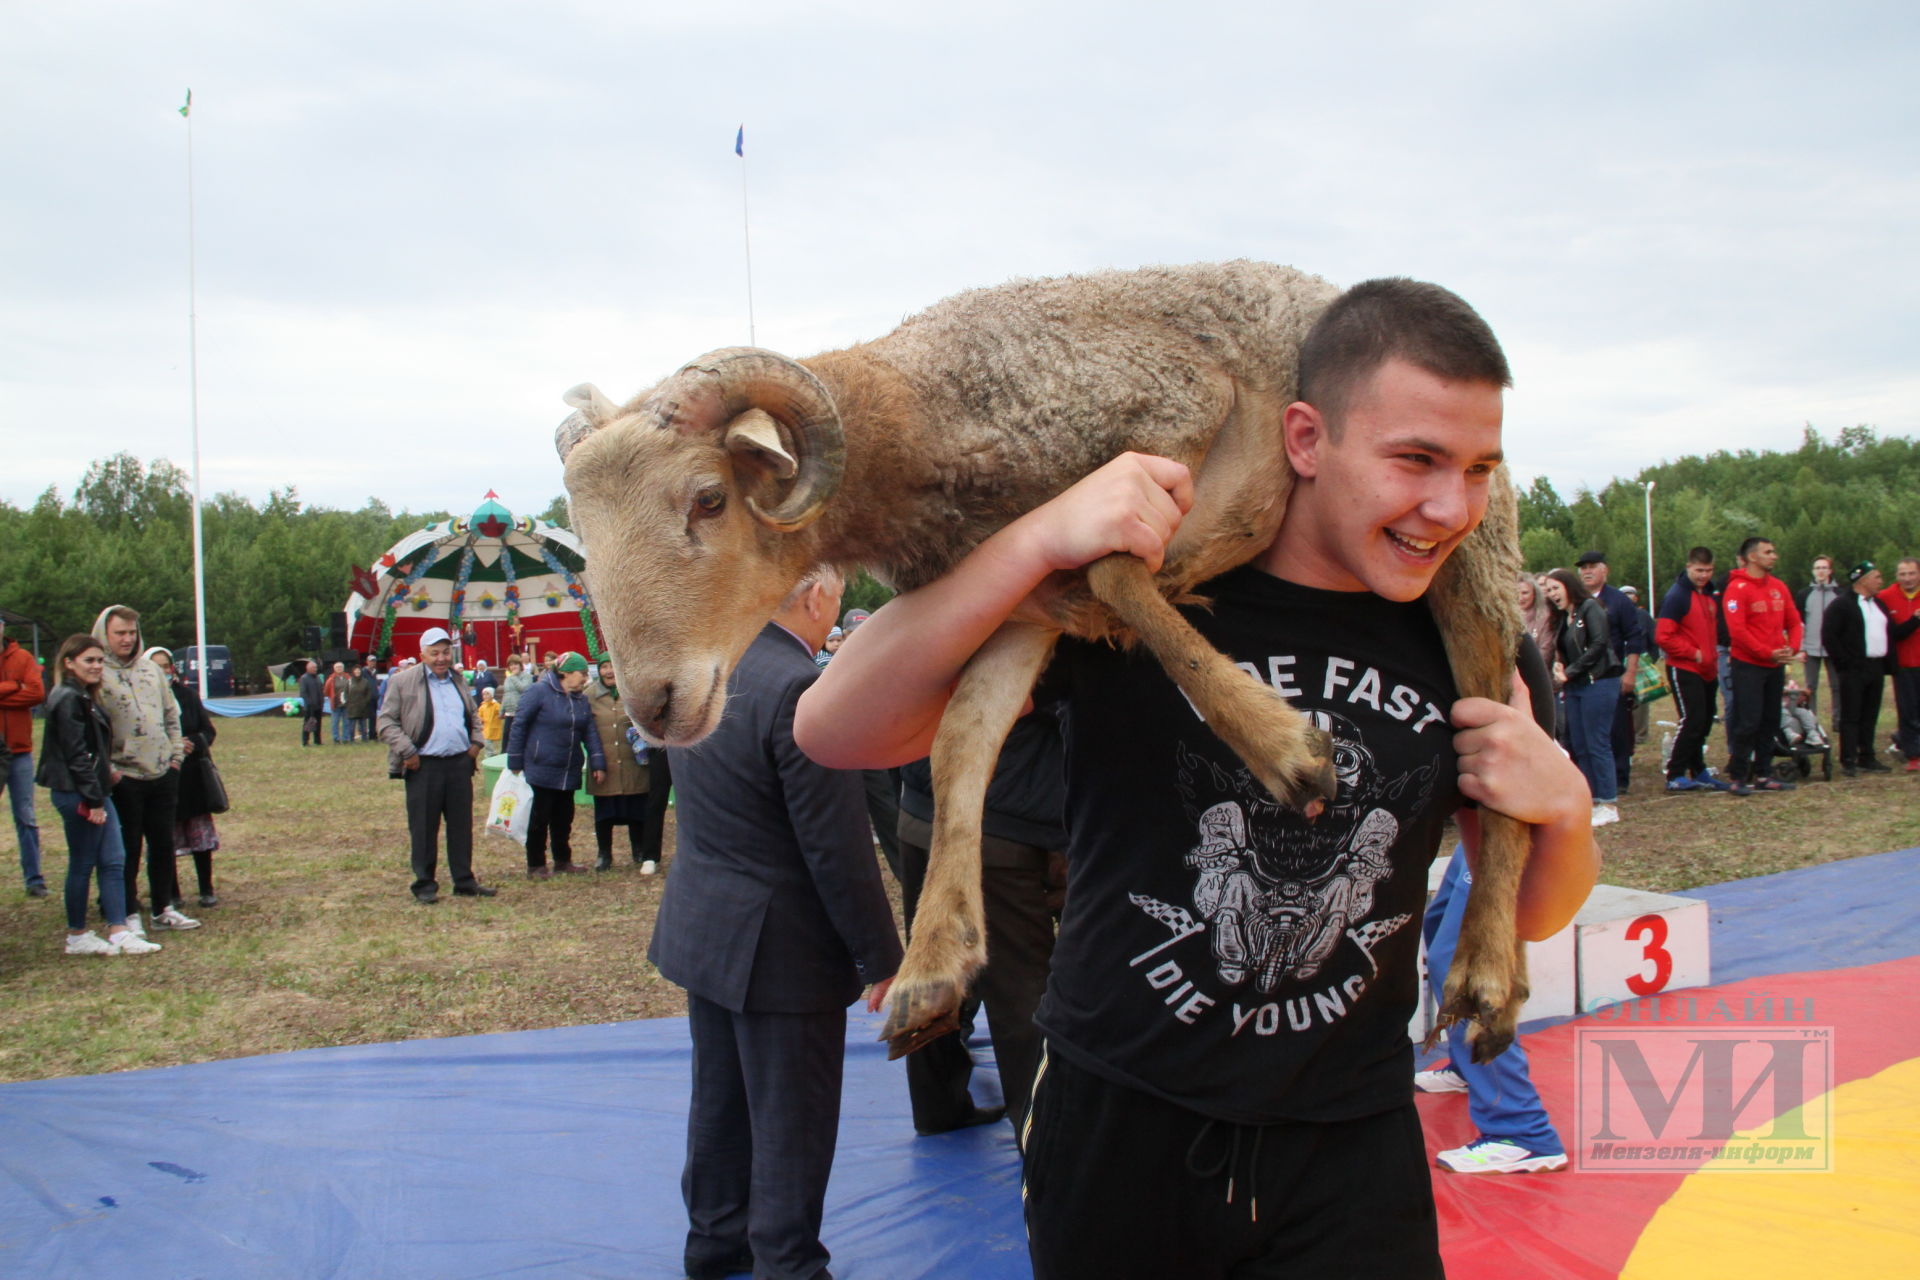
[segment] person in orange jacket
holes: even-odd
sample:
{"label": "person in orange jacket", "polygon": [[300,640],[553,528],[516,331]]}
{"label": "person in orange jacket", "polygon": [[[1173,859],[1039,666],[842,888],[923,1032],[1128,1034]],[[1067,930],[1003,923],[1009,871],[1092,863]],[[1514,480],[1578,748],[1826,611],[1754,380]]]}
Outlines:
{"label": "person in orange jacket", "polygon": [[4,623],[0,621],[0,765],[4,765],[4,785],[10,797],[25,888],[30,897],[46,897],[47,890],[41,868],[39,834],[34,805],[34,782],[32,709],[45,701],[45,688],[38,662],[16,641],[4,635]]}

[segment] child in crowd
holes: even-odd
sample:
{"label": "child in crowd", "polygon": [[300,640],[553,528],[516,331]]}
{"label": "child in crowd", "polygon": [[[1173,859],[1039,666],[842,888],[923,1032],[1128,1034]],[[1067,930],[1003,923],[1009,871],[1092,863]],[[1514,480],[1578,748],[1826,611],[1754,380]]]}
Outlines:
{"label": "child in crowd", "polygon": [[504,715],[493,688],[487,687],[481,690],[477,710],[481,723],[486,756],[498,755],[502,751]]}

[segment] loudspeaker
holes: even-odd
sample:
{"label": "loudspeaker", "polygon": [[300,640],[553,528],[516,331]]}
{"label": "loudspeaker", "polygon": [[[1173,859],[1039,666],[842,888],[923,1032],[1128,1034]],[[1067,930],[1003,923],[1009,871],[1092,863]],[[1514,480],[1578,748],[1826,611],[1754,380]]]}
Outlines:
{"label": "loudspeaker", "polygon": [[324,640],[323,628],[314,625],[310,625],[303,628],[303,647],[315,655],[322,648]]}
{"label": "loudspeaker", "polygon": [[336,611],[331,614],[330,639],[330,647],[337,649],[344,649],[348,643],[348,630],[347,615],[345,611]]}

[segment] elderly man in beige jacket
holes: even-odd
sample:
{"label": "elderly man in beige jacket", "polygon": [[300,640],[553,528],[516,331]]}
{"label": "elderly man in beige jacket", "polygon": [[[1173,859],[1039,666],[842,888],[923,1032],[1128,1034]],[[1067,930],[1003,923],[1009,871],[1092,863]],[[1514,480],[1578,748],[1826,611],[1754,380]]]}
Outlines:
{"label": "elderly man in beige jacket", "polygon": [[412,893],[420,905],[433,905],[438,899],[437,867],[441,824],[445,820],[447,861],[456,896],[492,897],[496,890],[480,885],[472,869],[473,779],[485,743],[476,709],[464,682],[453,674],[451,635],[437,626],[421,636],[421,662],[390,677],[376,726],[381,739],[389,746],[389,775],[404,780],[413,872]]}

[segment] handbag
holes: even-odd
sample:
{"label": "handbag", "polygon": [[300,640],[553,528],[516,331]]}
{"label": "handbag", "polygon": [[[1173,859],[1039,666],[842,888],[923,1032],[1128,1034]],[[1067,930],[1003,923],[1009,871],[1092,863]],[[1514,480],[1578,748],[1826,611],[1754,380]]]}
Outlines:
{"label": "handbag", "polygon": [[1644,706],[1669,695],[1668,687],[1657,663],[1650,658],[1642,661],[1637,670],[1634,691],[1639,705]]}
{"label": "handbag", "polygon": [[209,815],[225,814],[229,808],[229,796],[219,769],[211,757],[204,749],[196,753],[204,802]]}

